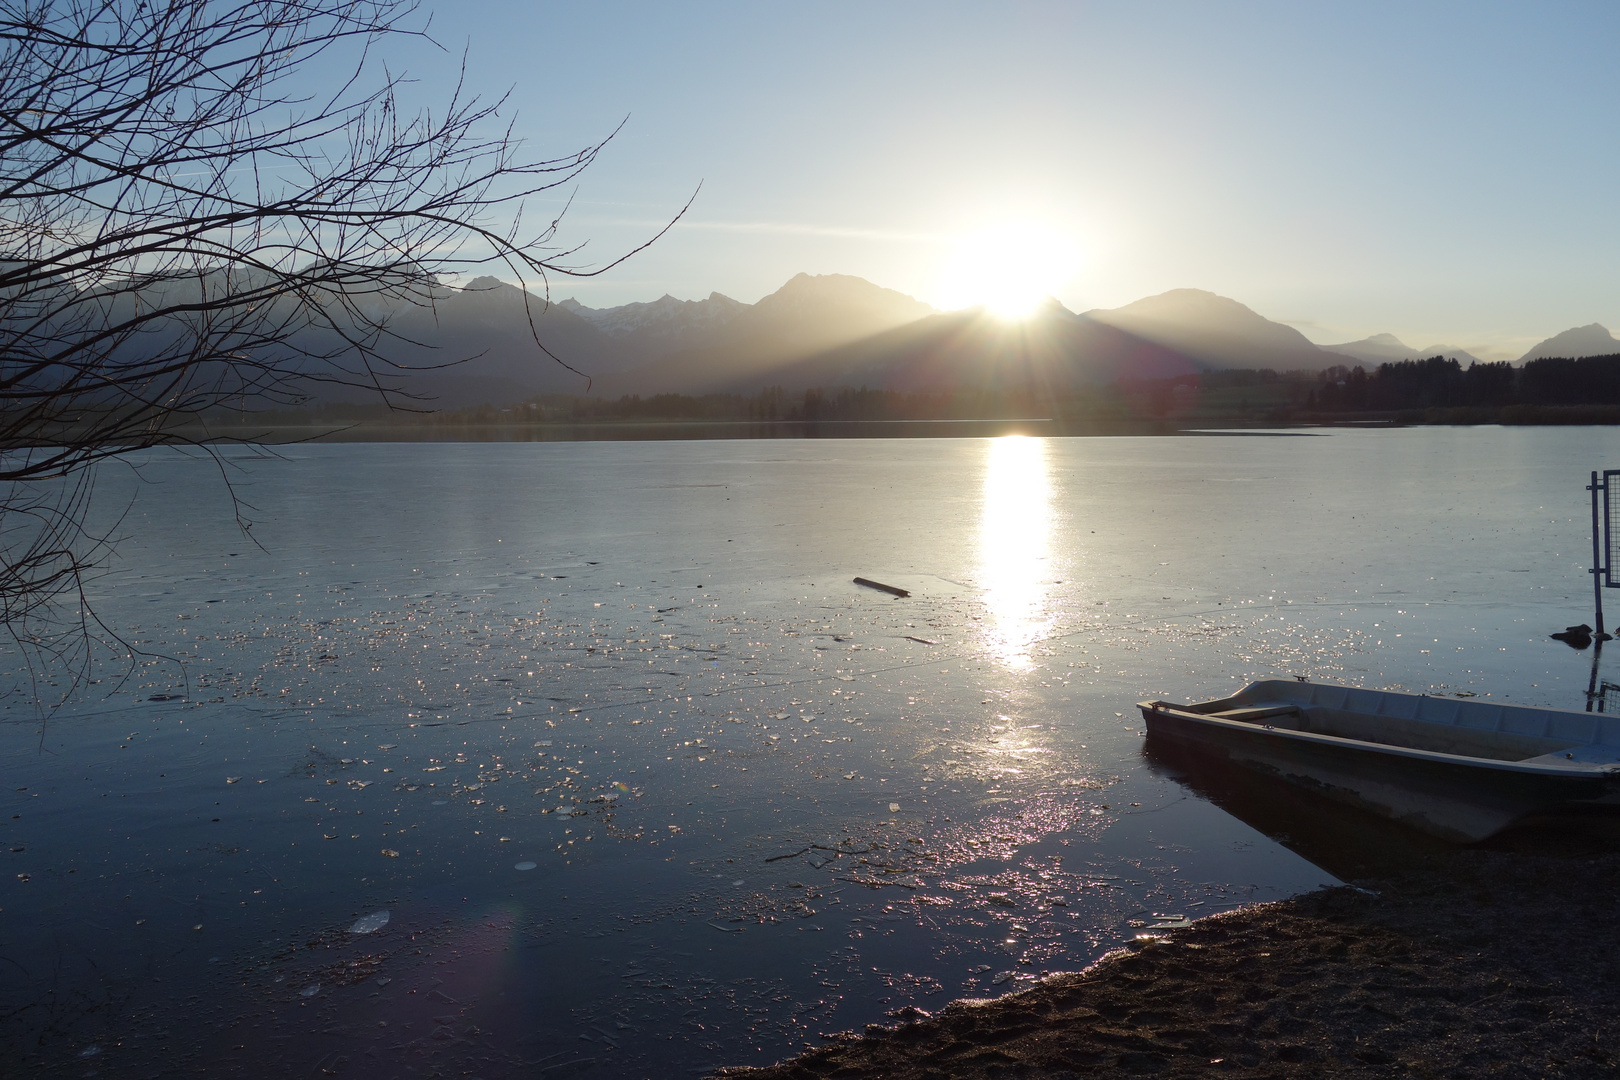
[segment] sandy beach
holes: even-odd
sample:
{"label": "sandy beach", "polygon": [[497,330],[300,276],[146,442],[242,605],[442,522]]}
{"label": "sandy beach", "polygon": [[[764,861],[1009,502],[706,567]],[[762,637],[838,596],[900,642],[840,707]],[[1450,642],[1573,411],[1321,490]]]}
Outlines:
{"label": "sandy beach", "polygon": [[1026,991],[991,1000],[956,1002],[932,1015],[897,1016],[892,1026],[870,1026],[770,1068],[724,1070],[731,1080],[805,1080],[824,1077],[963,1078],[1116,1075],[1279,1077],[1609,1077],[1620,1065],[1614,1034],[1620,1027],[1620,924],[1613,907],[1620,890],[1620,860],[1613,848],[1539,855],[1521,849],[1538,842],[1529,834],[1492,850],[1464,850],[1430,858],[1419,868],[1208,918],[1111,954],[1085,971],[1052,976]]}

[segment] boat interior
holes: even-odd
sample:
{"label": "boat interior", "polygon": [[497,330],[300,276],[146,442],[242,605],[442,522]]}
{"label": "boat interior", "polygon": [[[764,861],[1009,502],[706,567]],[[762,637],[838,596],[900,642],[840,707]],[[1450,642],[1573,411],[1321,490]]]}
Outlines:
{"label": "boat interior", "polygon": [[1275,681],[1254,684],[1235,697],[1186,707],[1186,711],[1276,729],[1291,730],[1440,753],[1504,761],[1579,766],[1620,763],[1620,718],[1393,692]]}

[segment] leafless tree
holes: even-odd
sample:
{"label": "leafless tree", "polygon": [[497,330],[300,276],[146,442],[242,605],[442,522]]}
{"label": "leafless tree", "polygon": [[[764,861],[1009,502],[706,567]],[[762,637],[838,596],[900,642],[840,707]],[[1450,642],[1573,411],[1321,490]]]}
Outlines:
{"label": "leafless tree", "polygon": [[577,250],[557,247],[558,217],[524,227],[524,201],[574,182],[606,142],[557,158],[530,160],[515,137],[506,99],[480,100],[457,81],[438,112],[403,108],[404,82],[375,59],[388,39],[427,33],[412,0],[0,0],[0,618],[21,646],[50,648],[46,611],[87,613],[83,582],[109,537],[85,527],[94,465],[110,457],[195,438],[181,424],[227,402],[296,403],[322,384],[366,388],[394,401],[404,393],[389,313],[437,301],[446,278],[488,263],[543,292],[551,275],[590,276],[612,267],[580,265]]}

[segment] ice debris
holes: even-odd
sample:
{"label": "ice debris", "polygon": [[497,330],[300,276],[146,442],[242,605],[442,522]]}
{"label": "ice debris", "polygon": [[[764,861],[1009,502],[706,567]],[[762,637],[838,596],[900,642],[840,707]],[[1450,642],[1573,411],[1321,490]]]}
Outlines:
{"label": "ice debris", "polygon": [[376,931],[387,925],[390,920],[391,915],[388,910],[381,910],[362,917],[350,927],[350,932],[356,934],[368,934]]}

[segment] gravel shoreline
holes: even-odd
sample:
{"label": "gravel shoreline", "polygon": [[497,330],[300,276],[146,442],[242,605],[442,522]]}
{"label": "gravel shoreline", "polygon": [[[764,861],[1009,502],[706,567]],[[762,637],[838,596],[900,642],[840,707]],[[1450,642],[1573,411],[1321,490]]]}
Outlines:
{"label": "gravel shoreline", "polygon": [[1613,843],[1581,853],[1533,854],[1550,846],[1529,832],[1500,850],[1470,849],[1431,854],[1415,869],[1220,915],[1109,955],[1083,972],[1055,975],[1025,991],[997,999],[956,1002],[935,1014],[845,1035],[776,1066],[721,1070],[730,1080],[811,1080],[815,1078],[963,1078],[1116,1075],[1276,1077],[1613,1077],[1620,1068],[1620,858]]}

